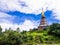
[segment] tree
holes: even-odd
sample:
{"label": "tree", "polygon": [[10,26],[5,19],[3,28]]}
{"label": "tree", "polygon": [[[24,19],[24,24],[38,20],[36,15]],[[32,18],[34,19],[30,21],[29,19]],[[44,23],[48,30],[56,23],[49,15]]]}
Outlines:
{"label": "tree", "polygon": [[0,34],[2,31],[2,29],[0,25]]}
{"label": "tree", "polygon": [[19,27],[16,29],[19,33],[20,32],[20,28]]}
{"label": "tree", "polygon": [[11,30],[8,30],[2,33],[4,34],[1,36],[0,37],[0,45],[20,45],[22,42],[21,38],[20,40],[21,35],[20,32],[15,31]]}
{"label": "tree", "polygon": [[53,23],[51,26],[50,24],[49,31],[48,33],[59,37],[60,33],[60,24],[56,23]]}

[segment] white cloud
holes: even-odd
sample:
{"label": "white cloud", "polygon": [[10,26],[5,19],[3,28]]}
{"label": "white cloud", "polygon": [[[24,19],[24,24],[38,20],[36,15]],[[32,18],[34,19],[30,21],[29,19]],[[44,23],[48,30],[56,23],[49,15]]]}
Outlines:
{"label": "white cloud", "polygon": [[16,16],[12,16],[7,14],[3,12],[0,12],[0,24],[4,32],[6,28],[7,29],[9,29],[10,28],[15,29],[19,26],[17,24],[13,24],[13,20],[14,20]]}
{"label": "white cloud", "polygon": [[0,12],[0,22],[6,22],[11,23],[16,17],[17,16],[12,16],[3,12]]}
{"label": "white cloud", "polygon": [[[41,9],[44,8],[44,11],[46,11],[48,9],[48,10],[52,10],[54,12],[54,15],[53,16],[56,16],[55,18],[60,20],[59,16],[60,17],[60,0],[32,0],[32,1],[31,0],[3,0],[4,1],[0,0],[0,9],[1,11],[19,11],[19,12],[23,12],[23,13],[33,13],[33,14],[40,14],[41,13]],[[48,7],[48,8],[47,7]],[[46,9],[47,8],[47,9]],[[56,13],[56,14],[55,14]]]}
{"label": "white cloud", "polygon": [[37,27],[39,25],[35,25],[37,24],[36,21],[25,20],[25,21],[21,26],[20,24],[20,28],[21,30],[25,30],[29,31],[29,29],[32,29]]}
{"label": "white cloud", "polygon": [[53,17],[54,15],[56,20],[57,19],[60,20],[60,0],[51,0],[49,5],[48,8],[48,9],[52,9],[53,13]]}
{"label": "white cloud", "polygon": [[18,26],[19,28],[19,25],[15,24],[7,23],[3,22],[5,23],[0,23],[0,24],[4,32],[6,28],[7,29],[12,28],[10,29],[16,30]]}
{"label": "white cloud", "polygon": [[[41,12],[40,10],[44,5],[46,6],[48,5],[45,5],[45,2],[44,0],[31,0],[33,1],[29,0],[25,1],[27,0],[4,0],[2,1],[0,0],[0,10],[3,11],[16,11],[16,10],[21,12],[28,13],[33,13],[37,14]],[[24,5],[26,6],[21,6]],[[4,8],[3,9],[3,7],[4,7]],[[45,8],[46,8],[47,7],[45,7]],[[44,11],[45,11],[45,10],[44,9]],[[38,12],[37,13],[37,11],[38,11]]]}
{"label": "white cloud", "polygon": [[0,23],[0,24],[4,32],[6,30],[4,29],[9,29],[10,28],[14,30],[16,30],[19,26],[20,30],[21,31],[26,30],[24,31],[29,31],[30,29],[37,28],[38,25],[37,25],[33,22],[29,20],[24,20],[26,21],[22,24],[17,25],[19,24],[6,23],[8,22],[4,23],[6,22]]}

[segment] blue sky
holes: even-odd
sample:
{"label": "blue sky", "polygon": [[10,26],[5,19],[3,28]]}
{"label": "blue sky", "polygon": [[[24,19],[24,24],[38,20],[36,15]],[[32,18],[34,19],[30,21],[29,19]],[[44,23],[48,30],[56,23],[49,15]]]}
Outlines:
{"label": "blue sky", "polygon": [[[21,31],[26,30],[28,31],[30,29],[37,28],[40,23],[41,17],[42,7],[44,11],[44,12],[47,22],[49,25],[53,23],[60,23],[60,6],[59,8],[60,1],[59,3],[60,0],[52,0],[54,1],[50,0],[46,1],[48,0],[31,0],[33,1],[29,0],[11,0],[7,1],[9,0],[4,0],[2,1],[0,0],[0,25],[2,26],[3,30],[4,31],[7,27],[7,29],[11,28],[15,30],[18,26],[19,27]],[[57,4],[56,5],[56,3],[57,3]]]}
{"label": "blue sky", "polygon": [[[15,11],[13,12],[5,12],[8,14],[13,16],[17,16],[16,19],[13,20],[13,23],[15,23],[19,24],[24,22],[25,20],[25,19],[33,21],[34,19],[36,21],[41,20],[41,13],[37,15],[33,14],[26,14],[21,12]],[[50,23],[57,23],[60,22],[59,20],[53,18],[55,17],[53,16],[52,15],[53,12],[49,10],[45,11],[47,12],[44,12],[48,25]],[[57,21],[58,21],[59,22],[57,22]]]}

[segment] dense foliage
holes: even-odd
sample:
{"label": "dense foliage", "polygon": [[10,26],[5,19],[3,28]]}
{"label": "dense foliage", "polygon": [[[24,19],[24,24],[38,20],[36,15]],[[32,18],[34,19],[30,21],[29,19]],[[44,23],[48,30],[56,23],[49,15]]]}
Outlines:
{"label": "dense foliage", "polygon": [[56,23],[52,23],[54,24],[50,25],[49,30],[49,34],[56,36],[58,36],[60,39],[60,24]]}
{"label": "dense foliage", "polygon": [[38,45],[42,44],[46,44],[44,43],[48,44],[52,44],[57,43],[55,44],[60,43],[60,41],[59,36],[55,36],[58,35],[60,35],[60,24],[56,23],[51,25],[47,28],[49,29],[43,30],[33,30],[20,32],[20,29],[19,28],[15,29],[17,30],[15,31],[10,28],[9,29],[8,31],[7,29],[3,32],[2,33],[2,29],[0,25],[0,45],[36,45],[40,44]]}

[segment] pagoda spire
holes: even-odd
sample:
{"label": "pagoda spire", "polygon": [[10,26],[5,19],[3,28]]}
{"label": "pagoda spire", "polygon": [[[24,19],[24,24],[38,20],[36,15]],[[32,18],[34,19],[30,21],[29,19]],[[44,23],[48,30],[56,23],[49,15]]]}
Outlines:
{"label": "pagoda spire", "polygon": [[44,12],[42,7],[42,15],[44,18]]}

